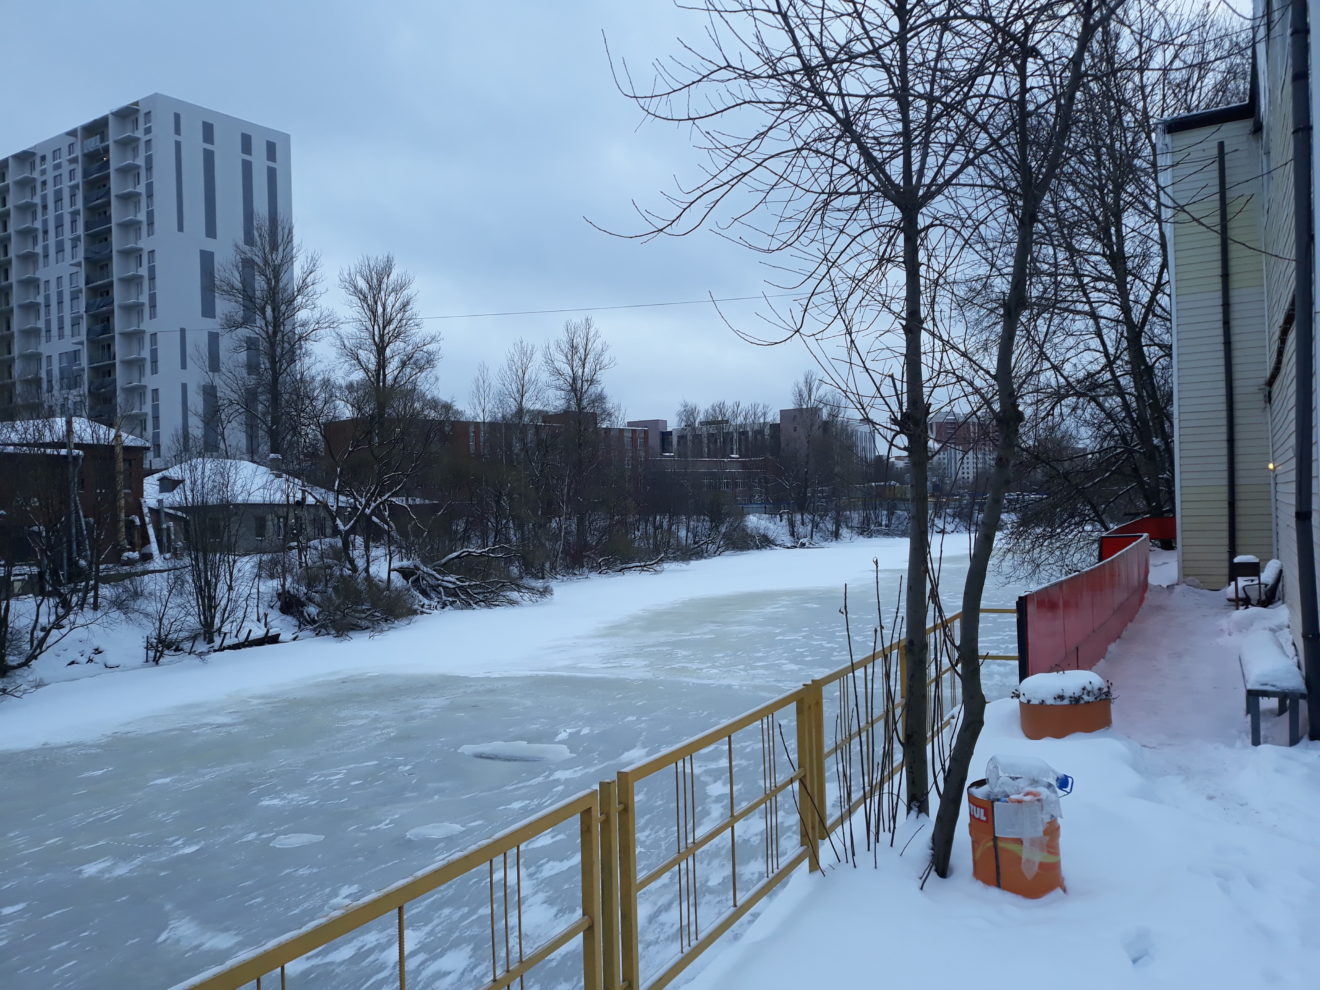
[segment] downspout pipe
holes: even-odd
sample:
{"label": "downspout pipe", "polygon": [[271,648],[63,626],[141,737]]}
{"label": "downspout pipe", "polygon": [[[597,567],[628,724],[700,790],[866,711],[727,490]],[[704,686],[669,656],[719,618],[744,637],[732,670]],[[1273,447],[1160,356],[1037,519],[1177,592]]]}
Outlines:
{"label": "downspout pipe", "polygon": [[1309,739],[1320,740],[1320,608],[1318,604],[1312,519],[1314,450],[1313,398],[1315,385],[1314,312],[1314,237],[1312,113],[1310,93],[1310,47],[1308,0],[1291,0],[1290,21],[1291,103],[1293,123],[1294,205],[1296,259],[1295,282],[1295,338],[1296,385],[1294,434],[1296,479],[1295,532],[1302,657],[1308,696]]}
{"label": "downspout pipe", "polygon": [[1236,462],[1234,369],[1232,352],[1230,250],[1225,141],[1219,141],[1217,147],[1221,327],[1225,397],[1225,429],[1227,488],[1226,492],[1227,546],[1230,580],[1234,573],[1231,565],[1237,553]]}

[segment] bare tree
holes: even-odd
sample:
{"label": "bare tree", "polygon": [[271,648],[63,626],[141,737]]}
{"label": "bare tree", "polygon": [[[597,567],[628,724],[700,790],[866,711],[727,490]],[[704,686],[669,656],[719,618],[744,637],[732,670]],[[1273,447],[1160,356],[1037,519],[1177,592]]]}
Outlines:
{"label": "bare tree", "polygon": [[543,365],[548,393],[562,418],[563,441],[562,504],[565,526],[572,516],[572,546],[569,562],[573,569],[582,569],[590,539],[592,487],[604,456],[599,424],[611,412],[604,386],[604,375],[614,364],[607,344],[589,317],[567,321],[560,336],[545,347]]}
{"label": "bare tree", "polygon": [[237,632],[237,627],[246,616],[250,596],[249,577],[239,556],[239,534],[240,518],[236,508],[249,500],[250,480],[241,461],[214,457],[196,457],[184,460],[170,471],[181,483],[165,498],[165,507],[186,517],[187,533],[181,554],[186,564],[188,579],[188,607],[196,628],[208,647]]}
{"label": "bare tree", "polygon": [[964,583],[957,666],[962,686],[962,715],[949,759],[932,839],[932,867],[939,877],[947,876],[958,817],[976,743],[984,723],[985,698],[980,679],[980,607],[1007,491],[1012,479],[1022,417],[1019,396],[1025,369],[1020,366],[1017,343],[1024,324],[1033,314],[1039,227],[1071,141],[1079,94],[1098,68],[1089,55],[1095,35],[1111,20],[1123,0],[1083,0],[1061,3],[1020,0],[996,5],[993,11],[1007,64],[992,92],[995,97],[985,136],[988,151],[977,164],[987,208],[972,244],[984,263],[984,275],[972,281],[971,310],[981,309],[986,333],[947,343],[957,348],[979,374],[969,385],[993,415],[999,439]]}
{"label": "bare tree", "polygon": [[544,385],[540,376],[538,352],[533,345],[520,338],[511,347],[497,375],[496,394],[496,404],[500,418],[506,422],[518,424],[528,424],[544,401]]}
{"label": "bare tree", "polygon": [[643,91],[626,79],[622,87],[651,117],[692,127],[709,159],[700,182],[671,195],[668,210],[644,214],[650,234],[681,235],[726,217],[740,239],[761,252],[778,255],[802,301],[778,318],[775,333],[744,335],[765,344],[797,336],[812,345],[818,361],[866,423],[898,434],[910,460],[912,487],[903,649],[907,657],[906,710],[903,732],[908,807],[928,811],[929,776],[926,758],[928,567],[928,395],[934,361],[927,345],[931,322],[940,315],[939,293],[956,259],[957,235],[968,217],[954,191],[985,146],[978,138],[1001,45],[985,11],[928,0],[896,0],[864,5],[841,0],[788,0],[767,6],[755,0],[708,0],[704,6],[709,44],[654,67],[659,84]]}
{"label": "bare tree", "polygon": [[391,254],[364,258],[340,274],[339,284],[348,301],[349,316],[337,336],[337,350],[341,366],[347,372],[348,386],[356,395],[349,401],[357,414],[369,421],[372,429],[381,429],[386,422],[397,419],[395,406],[411,402],[413,394],[433,392],[432,381],[439,361],[440,333],[426,330],[417,312],[413,276],[399,268]]}
{"label": "bare tree", "polygon": [[319,258],[298,244],[289,219],[257,217],[248,241],[235,244],[232,255],[215,270],[215,294],[226,306],[219,319],[228,336],[232,360],[222,363],[216,385],[226,425],[243,433],[248,456],[274,455],[293,462],[308,439],[315,437],[317,424],[305,422],[305,415],[317,408],[309,394],[317,380],[310,347],[335,320],[320,304],[322,292]]}

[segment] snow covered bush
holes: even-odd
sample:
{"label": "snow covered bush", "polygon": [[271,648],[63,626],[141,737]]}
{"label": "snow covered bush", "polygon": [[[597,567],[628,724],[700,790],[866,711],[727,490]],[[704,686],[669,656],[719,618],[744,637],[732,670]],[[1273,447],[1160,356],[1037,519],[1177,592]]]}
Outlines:
{"label": "snow covered bush", "polygon": [[1041,673],[1025,678],[1012,693],[1013,698],[1027,704],[1050,705],[1072,705],[1112,699],[1112,684],[1091,671],[1081,670],[1069,670]]}

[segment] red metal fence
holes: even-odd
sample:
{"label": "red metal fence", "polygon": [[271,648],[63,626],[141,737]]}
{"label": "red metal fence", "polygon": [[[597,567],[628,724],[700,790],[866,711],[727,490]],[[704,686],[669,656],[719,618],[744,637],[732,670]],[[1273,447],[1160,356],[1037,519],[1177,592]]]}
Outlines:
{"label": "red metal fence", "polygon": [[1177,527],[1173,518],[1147,518],[1127,523],[1101,536],[1099,564],[1018,598],[1019,673],[1021,678],[1046,671],[1093,668],[1140,610],[1148,585],[1150,540],[1174,539]]}
{"label": "red metal fence", "polygon": [[1152,541],[1167,541],[1171,542],[1176,540],[1176,519],[1172,517],[1145,517],[1116,526],[1099,537],[1099,560],[1102,562],[1115,555],[1133,542],[1136,536],[1145,535]]}

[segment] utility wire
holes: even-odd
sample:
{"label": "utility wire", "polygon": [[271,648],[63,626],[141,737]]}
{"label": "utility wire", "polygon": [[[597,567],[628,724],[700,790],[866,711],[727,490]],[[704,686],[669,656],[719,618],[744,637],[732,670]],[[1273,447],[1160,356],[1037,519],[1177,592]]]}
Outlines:
{"label": "utility wire", "polygon": [[775,294],[674,301],[552,309],[425,316],[419,319],[436,321],[441,320],[468,319],[529,315],[550,315],[570,313],[668,307],[755,300],[793,296],[799,293],[783,292]]}
{"label": "utility wire", "polygon": [[[516,311],[422,316],[417,319],[424,321],[437,321],[532,315],[549,315],[683,306],[802,296],[801,292],[781,292],[779,293],[717,298],[614,305]],[[177,329],[203,331],[225,329],[214,325],[193,327],[182,327]]]}

